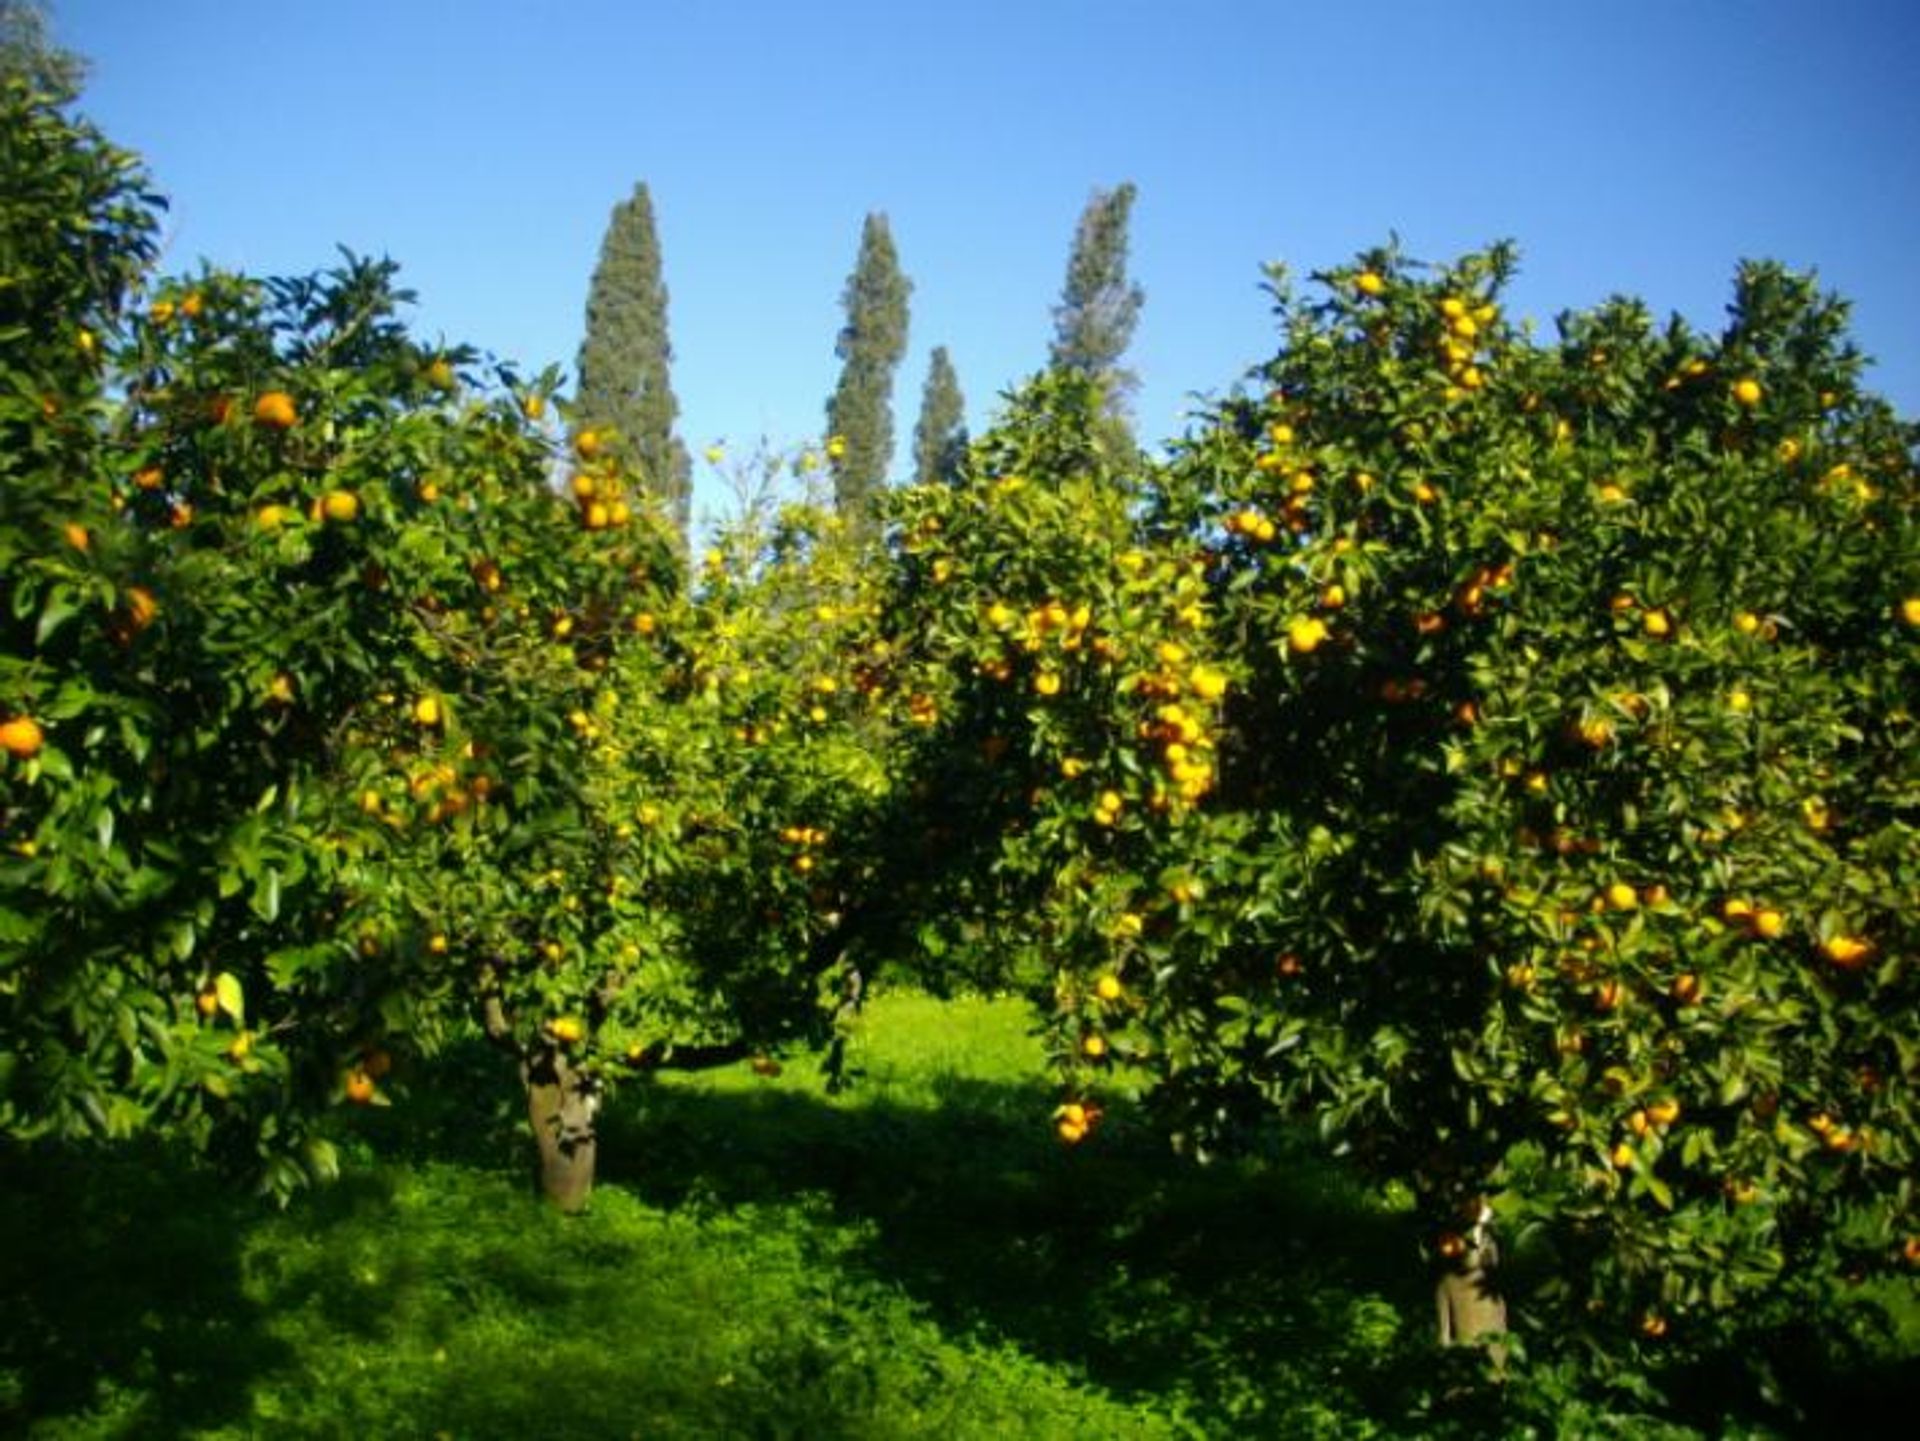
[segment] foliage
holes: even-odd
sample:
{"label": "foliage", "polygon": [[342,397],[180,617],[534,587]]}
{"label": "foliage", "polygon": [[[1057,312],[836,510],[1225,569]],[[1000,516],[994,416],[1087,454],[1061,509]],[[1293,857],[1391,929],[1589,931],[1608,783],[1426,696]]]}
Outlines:
{"label": "foliage", "polygon": [[691,501],[691,461],[683,442],[673,433],[679,407],[671,385],[667,314],[668,298],[649,188],[642,182],[612,213],[589,291],[585,338],[580,350],[576,424],[592,429],[639,473],[643,489],[669,517],[685,545]]}
{"label": "foliage", "polygon": [[1123,418],[1127,399],[1136,381],[1122,363],[1144,300],[1144,291],[1127,277],[1128,229],[1136,189],[1129,181],[1111,190],[1097,189],[1089,199],[1078,221],[1060,303],[1054,307],[1055,334],[1049,357],[1054,368],[1098,381],[1103,386],[1108,414]]}
{"label": "foliage", "polygon": [[[744,623],[771,676],[845,631],[805,627],[782,562],[751,579],[711,566],[697,608],[678,577],[668,530],[593,428],[579,428],[563,492],[549,484],[559,457],[541,426],[554,378],[479,390],[472,351],[421,347],[405,333],[392,265],[353,259],[325,274],[263,283],[216,272],[152,285],[143,310],[114,333],[124,293],[144,275],[151,222],[129,162],[34,99],[9,114],[7,162],[31,178],[10,189],[8,248],[29,278],[9,290],[9,480],[1,535],[9,630],[0,668],[1,765],[0,935],[8,947],[0,1129],[20,1135],[165,1131],[232,1148],[281,1193],[334,1163],[312,1123],[335,1104],[390,1101],[393,1073],[476,1010],[530,1079],[558,1074],[570,1094],[595,1105],[613,1073],[667,1062],[673,1023],[734,1046],[822,1030],[816,967],[779,948],[809,927],[805,883],[747,795],[764,782],[768,806],[805,803],[826,818],[863,751],[836,768],[804,740],[771,748],[715,695],[715,665]],[[810,605],[853,568],[820,565],[802,585]],[[790,907],[791,923],[745,934],[775,903]]]}
{"label": "foliage", "polygon": [[41,0],[0,0],[0,77],[22,79],[31,90],[61,102],[70,100],[81,86],[87,68],[83,59],[49,41],[46,8]]}
{"label": "foliage", "polygon": [[[954,581],[912,612],[934,662],[1023,678],[1034,700],[962,680],[952,694],[953,753],[1005,734],[1013,771],[973,824],[994,836],[975,910],[1017,921],[1058,974],[1026,968],[1071,1092],[1058,1121],[1071,1142],[1098,1120],[1098,1094],[1147,1085],[1174,1139],[1204,1154],[1244,1137],[1263,1114],[1299,1115],[1420,1202],[1437,1262],[1459,1253],[1464,1219],[1490,1196],[1541,1327],[1667,1347],[1713,1335],[1749,1308],[1920,1262],[1912,1187],[1914,946],[1916,596],[1913,433],[1860,387],[1841,307],[1776,266],[1743,267],[1728,328],[1716,338],[1652,324],[1630,301],[1562,320],[1559,346],[1538,346],[1502,319],[1497,295],[1513,258],[1502,248],[1426,276],[1385,251],[1328,278],[1329,298],[1304,307],[1279,288],[1287,342],[1255,394],[1229,398],[1150,483],[1142,534],[1082,489],[1083,462],[1027,463],[1034,509],[1000,523],[1007,485],[983,440],[969,487],[900,497],[909,553],[934,515],[944,524],[909,557],[902,593],[925,597],[928,552]],[[1075,654],[1042,684],[1058,634],[1019,613],[1050,592],[1121,646],[1109,669]],[[1022,446],[1085,452],[1088,426],[1014,416]]]}
{"label": "foliage", "polygon": [[857,261],[842,296],[846,320],[836,343],[836,355],[844,364],[826,412],[836,508],[850,520],[864,525],[877,494],[884,485],[893,450],[892,391],[894,373],[907,346],[910,282],[902,272],[886,215],[875,212],[865,218]]}
{"label": "foliage", "polygon": [[948,350],[942,345],[932,350],[914,437],[915,484],[955,480],[967,449],[964,401]]}

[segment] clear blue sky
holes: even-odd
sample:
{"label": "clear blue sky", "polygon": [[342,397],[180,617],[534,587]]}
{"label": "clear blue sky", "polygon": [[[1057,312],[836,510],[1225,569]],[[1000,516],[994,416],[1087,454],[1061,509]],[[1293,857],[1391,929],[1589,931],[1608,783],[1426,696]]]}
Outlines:
{"label": "clear blue sky", "polygon": [[[172,203],[168,263],[294,273],[330,263],[335,243],[396,258],[421,298],[418,326],[535,368],[575,357],[587,283],[611,207],[644,178],[652,188],[665,256],[683,433],[697,452],[711,441],[797,443],[820,434],[843,287],[867,210],[886,210],[913,286],[911,348],[896,385],[896,470],[902,467],[932,344],[950,347],[977,426],[1005,388],[1042,364],[1075,219],[1094,185],[1138,184],[1131,266],[1148,295],[1133,350],[1142,438],[1177,435],[1196,392],[1221,392],[1273,345],[1259,266],[1278,259],[1304,274],[1398,231],[1412,255],[1437,259],[1506,236],[1523,248],[1515,309],[1542,318],[1625,291],[1705,325],[1718,324],[1737,258],[1765,255],[1808,268],[1855,303],[1855,336],[1878,363],[1871,380],[1909,415],[1920,411],[1920,11],[1913,0],[1394,3],[1028,0],[1024,3],[618,3],[614,0],[311,0],[276,4],[53,0],[54,35],[94,63],[84,107],[115,139],[142,152]],[[702,465],[697,510],[720,495]]]}

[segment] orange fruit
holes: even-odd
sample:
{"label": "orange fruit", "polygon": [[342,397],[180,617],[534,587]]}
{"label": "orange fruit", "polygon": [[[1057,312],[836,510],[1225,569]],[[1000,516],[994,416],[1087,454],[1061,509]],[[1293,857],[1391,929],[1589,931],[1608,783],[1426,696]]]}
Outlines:
{"label": "orange fruit", "polygon": [[1735,381],[1731,388],[1732,397],[1740,405],[1750,407],[1758,405],[1763,397],[1762,386],[1753,378],[1742,378]]}
{"label": "orange fruit", "polygon": [[1384,278],[1369,269],[1360,273],[1355,279],[1354,283],[1357,290],[1366,296],[1375,297],[1383,293],[1386,287]]}
{"label": "orange fruit", "polygon": [[1863,939],[1844,935],[1835,935],[1822,942],[1821,950],[1830,961],[1843,968],[1850,968],[1859,964],[1871,953],[1872,945]]}
{"label": "orange fruit", "polygon": [[1101,1000],[1110,1002],[1118,999],[1122,993],[1122,987],[1117,977],[1111,974],[1101,975],[1096,983],[1095,992]]}
{"label": "orange fruit", "polygon": [[413,708],[413,716],[416,722],[423,726],[431,727],[439,724],[442,717],[441,707],[437,698],[429,695],[418,699]]}
{"label": "orange fruit", "polygon": [[1315,617],[1295,617],[1288,625],[1288,646],[1293,653],[1301,655],[1312,654],[1327,638],[1329,633],[1326,624]]}
{"label": "orange fruit", "polygon": [[371,1076],[363,1069],[357,1068],[348,1075],[345,1084],[345,1093],[348,1100],[356,1104],[367,1104],[372,1100],[375,1090],[375,1085]]}
{"label": "orange fruit", "polygon": [[562,1045],[575,1044],[585,1036],[584,1024],[576,1017],[566,1016],[557,1018],[550,1022],[549,1029],[554,1039]]}
{"label": "orange fruit", "polygon": [[293,398],[284,391],[269,391],[259,396],[254,408],[255,422],[269,429],[286,431],[296,424],[297,412]]}
{"label": "orange fruit", "polygon": [[90,535],[86,528],[76,523],[69,522],[63,528],[63,534],[68,543],[75,549],[84,552],[90,549]]}
{"label": "orange fruit", "polygon": [[321,502],[322,512],[327,519],[339,523],[350,523],[357,519],[360,512],[360,502],[353,492],[345,490],[334,490],[327,493]]}

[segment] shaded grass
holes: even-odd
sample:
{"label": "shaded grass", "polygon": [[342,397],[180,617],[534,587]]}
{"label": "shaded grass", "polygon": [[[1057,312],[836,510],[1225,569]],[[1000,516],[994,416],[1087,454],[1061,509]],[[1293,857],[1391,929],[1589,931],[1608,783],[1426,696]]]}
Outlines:
{"label": "shaded grass", "polygon": [[[1279,1135],[1258,1160],[1203,1169],[1179,1163],[1119,1109],[1091,1142],[1068,1150],[1049,1131],[1052,1091],[1018,1005],[895,994],[878,1000],[854,1051],[862,1083],[833,1098],[804,1059],[770,1080],[743,1067],[624,1091],[605,1119],[601,1184],[590,1216],[567,1221],[534,1202],[512,1074],[480,1045],[411,1078],[393,1112],[353,1117],[361,1138],[348,1179],[275,1214],[155,1149],[0,1155],[0,1432],[43,1437],[874,1437],[1698,1435],[1605,1397],[1463,1387],[1462,1357],[1435,1357],[1410,1224],[1337,1167]],[[1709,1432],[1728,1430],[1712,1406],[1732,1383],[1705,1377],[1693,1418]],[[1895,1352],[1884,1393],[1909,1404],[1917,1395]]]}

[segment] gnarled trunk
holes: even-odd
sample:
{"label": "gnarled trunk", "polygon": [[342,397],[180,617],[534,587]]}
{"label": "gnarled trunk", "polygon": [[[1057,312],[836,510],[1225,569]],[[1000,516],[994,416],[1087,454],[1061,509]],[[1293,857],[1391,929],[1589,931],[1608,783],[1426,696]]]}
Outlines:
{"label": "gnarled trunk", "polygon": [[534,1054],[524,1062],[522,1071],[528,1097],[529,1116],[538,1150],[538,1186],[544,1198],[568,1214],[580,1213],[588,1205],[594,1178],[597,1139],[596,1124],[600,1098],[597,1086],[574,1067],[562,1053],[549,1049]]}

